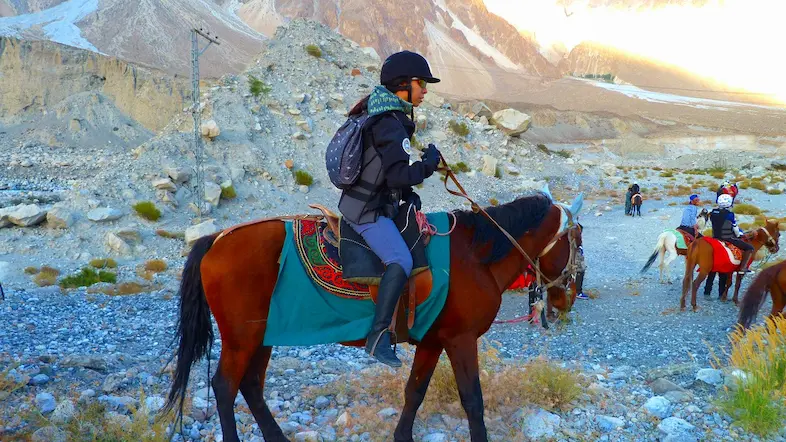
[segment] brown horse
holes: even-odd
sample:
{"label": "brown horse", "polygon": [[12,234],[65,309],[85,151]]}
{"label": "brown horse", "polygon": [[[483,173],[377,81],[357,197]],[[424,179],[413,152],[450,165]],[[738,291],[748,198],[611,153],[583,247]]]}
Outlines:
{"label": "brown horse", "polygon": [[782,261],[762,271],[756,278],[748,289],[742,299],[738,321],[739,325],[746,329],[750,327],[764,301],[767,291],[772,295],[772,306],[770,318],[772,318],[784,311],[786,304],[786,261]]}
{"label": "brown horse", "polygon": [[639,193],[635,193],[631,198],[631,209],[630,216],[634,217],[637,215],[641,218],[641,211],[640,211],[643,201],[643,196]]}
{"label": "brown horse", "polygon": [[[181,416],[191,367],[206,354],[213,338],[210,316],[212,311],[220,332],[222,347],[217,371],[212,381],[224,442],[239,441],[232,407],[238,390],[242,393],[267,442],[287,441],[263,398],[264,381],[272,347],[263,344],[271,300],[279,269],[278,258],[285,241],[285,226],[282,220],[270,220],[245,226],[218,240],[216,235],[198,239],[187,259],[180,288],[180,314],[177,330],[178,349],[176,369],[165,412],[178,405]],[[420,342],[413,342],[417,347],[409,379],[405,389],[405,404],[394,434],[395,442],[412,441],[413,423],[441,353],[445,350],[452,364],[462,405],[467,415],[472,442],[487,441],[482,393],[479,378],[477,339],[490,328],[500,307],[503,292],[522,273],[529,262],[512,244],[504,234],[481,214],[467,211],[456,213],[456,225],[450,237],[450,277],[448,295],[440,315]],[[560,230],[562,211],[548,196],[541,194],[522,198],[488,210],[489,215],[510,234],[531,258],[537,257]],[[363,341],[344,344],[362,346]]]}
{"label": "brown horse", "polygon": [[[685,310],[686,297],[689,290],[691,291],[691,303],[694,311],[698,310],[696,297],[698,288],[712,270],[714,261],[712,245],[702,237],[690,244],[686,257],[686,268],[683,280],[683,291],[680,303],[681,310]],[[780,233],[777,220],[766,220],[766,227],[761,227],[750,233],[748,237],[742,239],[754,247],[754,259],[757,252],[762,246],[766,246],[771,253],[777,253],[779,249],[779,242]],[[737,303],[738,294],[743,275],[738,273],[733,302]],[[727,278],[727,284],[721,299],[724,303],[727,299],[727,293],[731,283],[731,278]],[[694,278],[694,269],[698,263],[699,271],[698,277]]]}

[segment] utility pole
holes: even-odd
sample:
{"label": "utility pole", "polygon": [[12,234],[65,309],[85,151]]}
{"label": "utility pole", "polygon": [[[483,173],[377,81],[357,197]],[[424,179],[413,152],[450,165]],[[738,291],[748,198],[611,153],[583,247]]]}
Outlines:
{"label": "utility pole", "polygon": [[[201,137],[200,82],[199,65],[199,58],[211,44],[221,45],[218,41],[218,36],[211,36],[210,32],[206,31],[201,28],[193,28],[191,31],[192,43],[192,111],[194,127],[194,151],[196,166],[195,168],[197,185],[194,198],[198,218],[201,218],[203,213],[203,206],[205,199],[204,166],[204,149]],[[200,36],[208,41],[207,45],[200,50],[199,41]]]}

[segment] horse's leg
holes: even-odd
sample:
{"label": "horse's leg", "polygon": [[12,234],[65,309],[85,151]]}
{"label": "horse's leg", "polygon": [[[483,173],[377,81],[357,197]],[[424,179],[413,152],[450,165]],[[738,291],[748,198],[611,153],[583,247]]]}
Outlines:
{"label": "horse's leg", "polygon": [[273,416],[264,399],[263,393],[266,371],[272,351],[272,347],[268,346],[260,346],[255,354],[247,371],[240,384],[240,389],[250,410],[263,434],[265,441],[274,442],[284,442],[288,441]]}
{"label": "horse's leg", "polygon": [[686,298],[688,293],[691,288],[693,280],[693,275],[696,264],[696,250],[693,250],[698,246],[693,246],[686,252],[686,262],[685,273],[683,279],[682,295],[680,301],[680,307],[681,311],[684,311],[686,307]]}
{"label": "horse's leg", "polygon": [[412,431],[417,411],[422,403],[424,399],[429,383],[443,349],[440,347],[430,347],[422,344],[417,347],[409,378],[405,390],[405,402],[402,413],[394,433],[394,442],[413,442]]}
{"label": "horse's leg", "polygon": [[447,342],[446,351],[451,362],[458,389],[461,402],[468,417],[471,442],[488,442],[487,432],[484,420],[484,408],[479,375],[477,338],[469,333],[452,338]]}
{"label": "horse's leg", "polygon": [[234,413],[234,401],[237,395],[240,383],[248,367],[254,350],[244,348],[240,350],[222,348],[218,369],[211,382],[216,398],[216,407],[219,415],[224,441],[231,442],[239,442]]}
{"label": "horse's leg", "polygon": [[710,255],[709,262],[707,262],[702,255],[699,255],[699,273],[692,285],[691,292],[691,304],[694,312],[698,310],[697,301],[697,293],[699,288],[701,284],[707,276],[712,268],[712,255]]}
{"label": "horse's leg", "polygon": [[741,284],[744,274],[738,274],[736,279],[735,286],[735,291],[732,300],[735,305],[738,305],[738,297]]}
{"label": "horse's leg", "polygon": [[784,307],[786,307],[786,290],[782,289],[778,284],[776,280],[770,287],[770,292],[772,300],[772,307],[770,317],[773,319],[779,315],[783,313]]}
{"label": "horse's leg", "polygon": [[729,274],[719,274],[719,299],[723,302],[728,302],[728,292],[732,282],[733,278],[733,273]]}

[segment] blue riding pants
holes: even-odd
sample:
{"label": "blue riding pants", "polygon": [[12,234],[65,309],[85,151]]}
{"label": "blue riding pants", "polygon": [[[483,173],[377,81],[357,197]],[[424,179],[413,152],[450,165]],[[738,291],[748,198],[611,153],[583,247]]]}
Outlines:
{"label": "blue riding pants", "polygon": [[390,218],[379,216],[376,222],[361,224],[348,223],[357,233],[361,235],[371,249],[382,261],[387,266],[391,264],[397,264],[401,266],[408,277],[411,274],[413,263],[411,254],[401,234],[395,224]]}

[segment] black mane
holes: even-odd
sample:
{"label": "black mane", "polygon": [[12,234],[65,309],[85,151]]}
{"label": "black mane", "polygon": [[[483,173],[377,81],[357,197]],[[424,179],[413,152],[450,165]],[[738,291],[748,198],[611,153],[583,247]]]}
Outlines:
{"label": "black mane", "polygon": [[[491,207],[486,209],[490,216],[511,235],[515,238],[519,238],[528,231],[540,226],[552,204],[551,200],[545,193],[539,193],[532,196],[522,197],[508,203],[495,207]],[[509,253],[513,246],[504,234],[481,213],[475,213],[471,211],[455,212],[458,223],[467,227],[474,228],[473,247],[491,243],[491,250],[489,254],[482,262],[487,263],[492,263],[501,259]]]}

